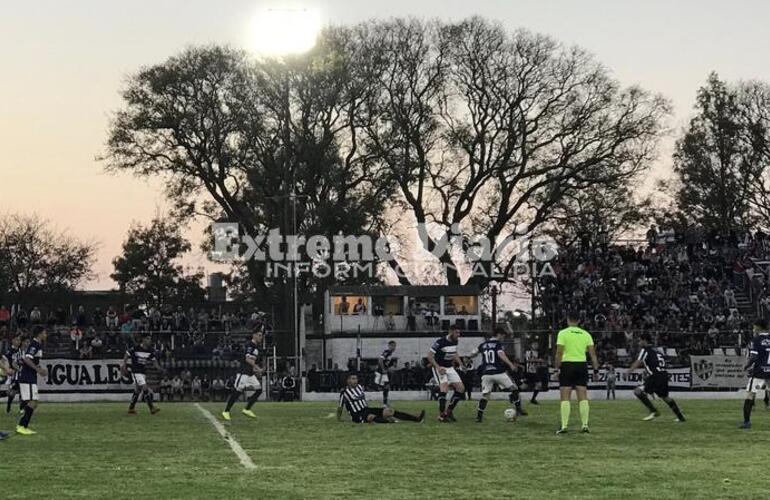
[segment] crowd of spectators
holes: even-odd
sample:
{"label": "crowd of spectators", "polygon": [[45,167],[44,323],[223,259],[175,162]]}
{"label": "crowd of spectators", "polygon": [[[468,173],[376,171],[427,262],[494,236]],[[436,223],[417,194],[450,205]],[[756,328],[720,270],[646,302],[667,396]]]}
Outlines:
{"label": "crowd of spectators", "polygon": [[770,257],[770,237],[762,232],[724,235],[708,234],[695,228],[677,233],[670,229],[660,231],[654,226],[647,232],[647,241],[624,245],[580,245],[573,249],[562,249],[553,264],[556,277],[542,277],[539,283],[541,305],[553,328],[563,323],[567,310],[577,311],[582,323],[600,339],[599,349],[609,356],[619,348],[634,350],[639,333],[648,332],[655,336],[657,344],[688,349],[690,353],[709,352],[713,347],[736,341],[738,334],[748,332],[750,319],[755,313],[747,283],[764,283],[764,274],[757,269],[757,263]]}

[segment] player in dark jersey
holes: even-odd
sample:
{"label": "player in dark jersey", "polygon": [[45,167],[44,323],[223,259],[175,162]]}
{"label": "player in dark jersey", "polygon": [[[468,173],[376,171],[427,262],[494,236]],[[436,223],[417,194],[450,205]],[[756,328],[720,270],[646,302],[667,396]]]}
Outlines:
{"label": "player in dark jersey", "polygon": [[128,349],[125,353],[121,367],[121,370],[124,375],[129,375],[129,362],[130,364],[130,371],[135,387],[129,407],[128,414],[136,414],[135,406],[140,396],[145,401],[153,415],[161,410],[154,406],[154,394],[147,384],[146,379],[147,367],[151,362],[160,373],[161,368],[156,357],[155,351],[152,347],[151,337],[149,335],[142,338],[140,343]]}
{"label": "player in dark jersey", "polygon": [[494,337],[489,337],[474,350],[470,357],[481,356],[481,364],[478,370],[481,376],[482,394],[478,404],[476,421],[480,423],[483,421],[483,416],[492,392],[496,386],[501,389],[509,392],[509,402],[515,409],[517,415],[526,415],[521,404],[519,388],[513,381],[506,371],[509,369],[514,372],[517,366],[507,357],[502,344],[504,333],[501,329],[497,329]]}
{"label": "player in dark jersey", "polygon": [[652,412],[642,420],[649,421],[659,416],[658,410],[649,399],[648,394],[654,394],[663,399],[676,416],[676,421],[684,423],[685,419],[676,402],[669,395],[669,380],[664,356],[652,345],[652,338],[650,334],[643,334],[640,339],[640,345],[641,349],[639,355],[629,368],[629,373],[643,366],[647,375],[642,387],[637,387],[634,391],[635,396]]}
{"label": "player in dark jersey", "polygon": [[751,415],[757,393],[760,391],[766,391],[770,386],[767,381],[770,380],[770,334],[767,321],[761,318],[754,321],[753,328],[754,334],[749,351],[749,357],[744,368],[749,373],[749,380],[746,391],[743,410],[743,421],[739,428],[747,429],[751,429]]}
{"label": "player in dark jersey", "polygon": [[[457,352],[460,330],[456,326],[451,326],[447,335],[435,341],[427,355],[428,362],[432,369],[434,378],[439,387],[438,398],[440,414],[439,421],[444,422],[455,422],[453,412],[459,402],[463,397],[465,388],[461,378],[454,367],[461,362]],[[455,390],[448,408],[446,402],[446,395],[450,386]]]}
{"label": "player in dark jersey", "polygon": [[263,335],[261,330],[254,330],[251,341],[246,344],[244,351],[244,357],[241,362],[240,368],[235,380],[234,386],[228,399],[225,410],[222,413],[222,418],[227,421],[231,420],[230,410],[240,397],[243,392],[249,390],[255,391],[247,401],[246,408],[242,410],[242,413],[249,418],[257,418],[251,409],[258,399],[262,392],[260,380],[262,376],[261,356],[260,351],[262,344]]}
{"label": "player in dark jersey", "polygon": [[19,380],[21,368],[21,358],[23,354],[22,347],[22,336],[18,334],[11,339],[11,343],[8,349],[4,354],[0,362],[4,369],[7,375],[7,386],[8,384],[7,394],[6,413],[10,413],[13,401],[19,390]]}
{"label": "player in dark jersey", "polygon": [[425,411],[422,411],[418,417],[404,412],[400,412],[388,407],[380,408],[369,407],[366,399],[364,387],[359,385],[356,373],[350,373],[346,380],[347,385],[340,393],[339,402],[337,410],[337,419],[341,422],[343,408],[348,411],[354,423],[393,423],[398,420],[418,422],[424,421]]}
{"label": "player in dark jersey", "polygon": [[38,404],[38,385],[37,387],[38,376],[47,377],[47,371],[44,367],[40,366],[40,361],[43,355],[43,351],[42,347],[47,338],[47,330],[42,326],[36,326],[33,330],[32,338],[26,350],[22,359],[23,363],[20,375],[19,384],[21,399],[24,403],[23,413],[16,428],[16,432],[21,435],[31,435],[36,432],[28,428],[35,410]]}
{"label": "player in dark jersey", "polygon": [[390,384],[389,379],[390,371],[395,365],[396,360],[392,358],[396,348],[396,341],[390,341],[378,360],[378,367],[375,376],[375,384],[381,388],[383,393],[383,404],[388,407],[388,397],[390,389]]}

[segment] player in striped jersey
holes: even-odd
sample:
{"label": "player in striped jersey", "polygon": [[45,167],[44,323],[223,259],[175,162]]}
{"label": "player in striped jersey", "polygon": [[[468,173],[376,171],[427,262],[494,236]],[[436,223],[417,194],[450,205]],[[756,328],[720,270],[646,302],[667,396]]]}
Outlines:
{"label": "player in striped jersey", "polygon": [[[451,326],[447,335],[435,341],[427,355],[427,360],[432,369],[434,378],[439,387],[438,399],[440,412],[439,421],[444,422],[454,422],[453,411],[464,395],[465,388],[461,378],[454,367],[461,362],[457,352],[460,330],[455,326]],[[446,403],[446,396],[450,385],[455,391],[448,407]]]}
{"label": "player in striped jersey", "polygon": [[388,397],[390,388],[390,384],[389,380],[390,370],[394,367],[395,361],[392,357],[396,348],[396,341],[390,341],[378,360],[378,367],[375,376],[375,384],[381,388],[383,393],[383,404],[388,407]]}
{"label": "player in striped jersey", "polygon": [[21,358],[24,352],[22,344],[22,336],[18,334],[12,338],[9,348],[0,359],[0,364],[4,369],[7,375],[7,396],[6,413],[10,413],[12,404],[15,397],[19,391],[19,377],[22,363]]}
{"label": "player in striped jersey", "polygon": [[393,423],[398,420],[420,422],[424,421],[425,413],[423,410],[418,417],[404,412],[400,412],[387,407],[381,408],[377,408],[369,407],[367,402],[364,388],[358,382],[358,376],[354,373],[350,373],[347,378],[347,384],[340,394],[337,412],[337,419],[341,421],[343,409],[347,410],[351,417],[353,423]]}
{"label": "player in striped jersey", "polygon": [[151,388],[147,385],[146,378],[147,365],[152,362],[157,370],[162,371],[156,357],[155,352],[151,345],[152,341],[150,335],[143,337],[140,343],[128,349],[125,354],[121,367],[122,374],[127,376],[129,372],[128,366],[130,362],[130,371],[135,387],[129,407],[128,413],[132,415],[136,414],[135,406],[140,396],[145,401],[153,415],[161,410],[154,406],[153,400],[154,396]]}
{"label": "player in striped jersey", "polygon": [[642,420],[649,421],[659,416],[659,412],[649,399],[648,394],[654,394],[663,399],[676,416],[678,422],[684,422],[685,418],[674,400],[669,395],[669,382],[665,359],[659,351],[653,347],[651,335],[646,333],[641,336],[640,343],[641,350],[638,357],[629,368],[629,373],[644,365],[646,376],[644,385],[635,389],[633,394],[652,412]]}

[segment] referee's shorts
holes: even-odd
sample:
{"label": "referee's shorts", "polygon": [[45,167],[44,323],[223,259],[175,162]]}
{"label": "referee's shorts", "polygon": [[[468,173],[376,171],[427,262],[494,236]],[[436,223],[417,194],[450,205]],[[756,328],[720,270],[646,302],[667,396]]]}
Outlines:
{"label": "referee's shorts", "polygon": [[560,387],[587,387],[589,378],[587,362],[562,362],[559,375],[559,383]]}

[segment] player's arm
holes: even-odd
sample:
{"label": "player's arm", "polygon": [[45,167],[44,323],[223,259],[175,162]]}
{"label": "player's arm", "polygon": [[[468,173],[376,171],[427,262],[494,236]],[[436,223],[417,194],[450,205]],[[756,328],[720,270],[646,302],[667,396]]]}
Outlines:
{"label": "player's arm", "polygon": [[750,351],[748,360],[744,367],[744,371],[748,371],[751,367],[752,368],[758,358],[758,352],[754,351]]}
{"label": "player's arm", "polygon": [[564,352],[564,345],[562,344],[557,344],[556,353],[555,355],[554,366],[556,370],[560,370],[561,365]]}
{"label": "player's arm", "polygon": [[445,369],[437,364],[435,359],[434,350],[432,349],[428,352],[427,357],[427,359],[430,366],[437,370],[440,373],[444,373]]}
{"label": "player's arm", "polygon": [[338,421],[342,421],[342,417],[344,405],[344,398],[342,393],[340,393],[339,401],[338,403],[336,415]]}
{"label": "player's arm", "polygon": [[12,375],[14,371],[6,359],[5,356],[0,356],[0,368],[9,375]]}
{"label": "player's arm", "polygon": [[597,372],[599,369],[599,365],[598,358],[596,353],[595,344],[594,346],[593,344],[588,346],[588,352],[591,359],[594,372]]}
{"label": "player's arm", "polygon": [[628,369],[629,371],[633,371],[639,369],[642,365],[643,362],[646,355],[646,350],[642,349],[639,354],[637,358],[631,365]]}
{"label": "player's arm", "polygon": [[127,375],[128,371],[128,367],[129,353],[125,352],[123,359],[121,363],[121,372],[124,376]]}
{"label": "player's arm", "polygon": [[382,356],[380,356],[378,360],[378,364],[379,372],[384,374],[387,371],[384,362],[384,357]]}
{"label": "player's arm", "polygon": [[23,358],[23,362],[30,368],[37,372],[39,375],[44,377],[47,376],[47,371],[44,367],[36,365],[33,361],[31,356],[28,354]]}

